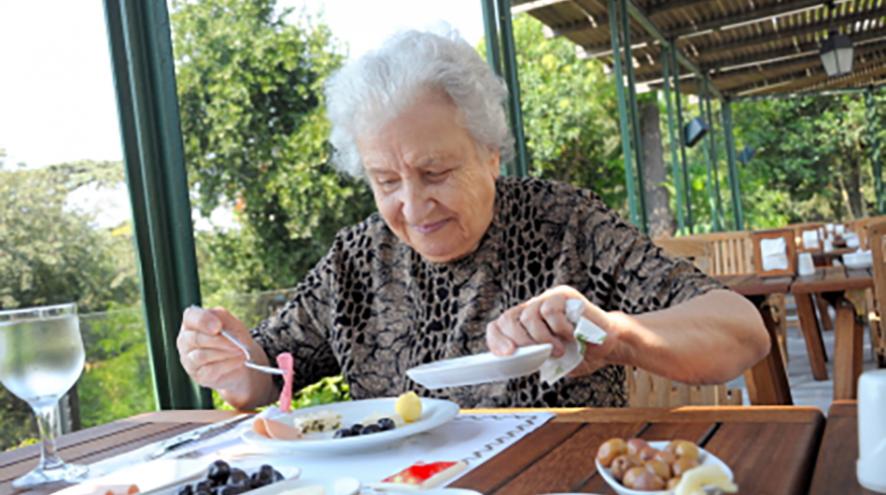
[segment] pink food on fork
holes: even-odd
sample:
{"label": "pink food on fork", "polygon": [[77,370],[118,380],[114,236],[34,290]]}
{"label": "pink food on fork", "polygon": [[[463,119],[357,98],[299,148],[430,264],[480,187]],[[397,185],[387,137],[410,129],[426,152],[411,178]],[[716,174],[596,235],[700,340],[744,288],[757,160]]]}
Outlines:
{"label": "pink food on fork", "polygon": [[284,382],[279,399],[279,407],[282,412],[290,412],[291,406],[293,379],[293,356],[289,353],[280,353],[276,359],[278,368],[284,373],[283,376]]}

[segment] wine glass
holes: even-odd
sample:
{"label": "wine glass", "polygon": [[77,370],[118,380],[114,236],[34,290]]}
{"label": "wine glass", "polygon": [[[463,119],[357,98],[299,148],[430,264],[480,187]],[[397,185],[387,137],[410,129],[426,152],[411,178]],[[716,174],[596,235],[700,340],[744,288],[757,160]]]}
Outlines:
{"label": "wine glass", "polygon": [[29,404],[35,413],[41,438],[41,458],[37,467],[25,475],[13,481],[13,487],[23,489],[56,482],[76,482],[85,478],[88,469],[84,466],[67,464],[56,454],[55,433],[58,429],[57,402],[74,384],[81,374],[85,359],[75,303],[59,305],[0,311],[0,381],[9,391]]}

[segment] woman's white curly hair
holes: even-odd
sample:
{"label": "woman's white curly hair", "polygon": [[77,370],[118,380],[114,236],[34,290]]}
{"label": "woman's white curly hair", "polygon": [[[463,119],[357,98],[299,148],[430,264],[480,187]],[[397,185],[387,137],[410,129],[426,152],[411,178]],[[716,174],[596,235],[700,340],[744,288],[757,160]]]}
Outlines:
{"label": "woman's white curly hair", "polygon": [[330,77],[326,85],[327,115],[332,125],[330,139],[333,149],[332,162],[337,169],[354,177],[364,177],[363,165],[357,149],[356,140],[361,136],[372,135],[409,106],[418,94],[429,89],[439,89],[448,94],[460,112],[461,122],[479,146],[499,151],[501,163],[509,162],[514,156],[513,140],[504,109],[508,88],[470,45],[450,29],[444,35],[412,30],[399,33],[390,38],[378,49],[348,63]]}

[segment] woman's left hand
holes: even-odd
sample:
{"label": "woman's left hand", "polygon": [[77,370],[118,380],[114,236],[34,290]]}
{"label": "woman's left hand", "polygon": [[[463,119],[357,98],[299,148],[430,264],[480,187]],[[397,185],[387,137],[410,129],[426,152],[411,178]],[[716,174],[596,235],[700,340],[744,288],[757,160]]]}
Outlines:
{"label": "woman's left hand", "polygon": [[614,323],[617,319],[589,301],[579,292],[570,286],[559,286],[550,289],[539,295],[506,311],[498,318],[487,325],[486,332],[487,345],[494,354],[503,356],[512,354],[519,347],[549,342],[553,347],[552,356],[559,357],[563,355],[566,344],[573,342],[575,325],[568,320],[566,313],[566,302],[570,299],[580,300],[583,304],[583,316],[597,325],[607,333],[607,337],[601,345],[586,345],[585,362],[570,375],[588,374],[603,366],[616,362],[615,350],[619,348],[620,332]]}

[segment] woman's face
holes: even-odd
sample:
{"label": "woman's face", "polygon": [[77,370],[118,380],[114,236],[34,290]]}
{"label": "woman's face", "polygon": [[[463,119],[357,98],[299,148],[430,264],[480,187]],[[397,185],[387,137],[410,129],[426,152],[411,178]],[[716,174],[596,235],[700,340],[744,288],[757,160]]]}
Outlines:
{"label": "woman's face", "polygon": [[458,122],[459,113],[449,97],[440,91],[428,91],[421,94],[412,105],[374,134],[358,139],[358,148],[380,213],[391,230],[404,242],[430,262],[447,262],[464,256],[475,250],[492,220],[496,178],[499,173],[499,153],[482,149]]}

